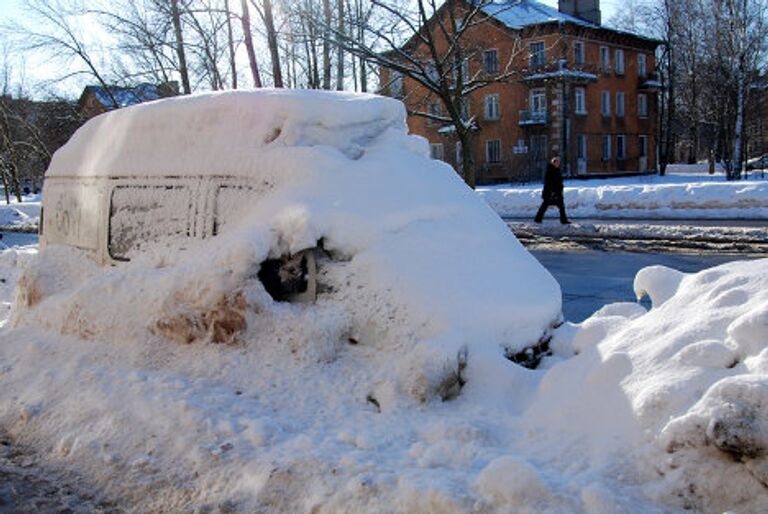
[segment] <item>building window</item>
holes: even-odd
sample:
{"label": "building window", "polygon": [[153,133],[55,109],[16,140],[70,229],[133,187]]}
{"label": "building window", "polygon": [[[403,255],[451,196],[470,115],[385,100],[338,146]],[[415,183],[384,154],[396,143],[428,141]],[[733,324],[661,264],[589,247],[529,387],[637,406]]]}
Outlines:
{"label": "building window", "polygon": [[460,171],[463,167],[463,155],[462,146],[461,142],[457,142],[455,146],[455,157],[456,169]]}
{"label": "building window", "polygon": [[495,139],[486,141],[486,162],[490,164],[496,164],[501,162],[501,143],[499,139]]}
{"label": "building window", "polygon": [[487,74],[494,74],[498,73],[499,69],[498,52],[496,49],[490,49],[484,51],[483,55],[484,69]]}
{"label": "building window", "polygon": [[452,71],[452,79],[454,88],[458,82],[459,68],[461,72],[461,80],[462,84],[466,84],[469,79],[468,64],[468,60],[465,59],[459,64],[453,66]]}
{"label": "building window", "polygon": [[[428,108],[428,113],[430,116],[439,117],[442,115],[442,109],[441,102],[437,100],[429,101]],[[428,124],[433,125],[440,123],[440,120],[435,119],[429,116],[428,120]]]}
{"label": "building window", "polygon": [[622,160],[626,158],[626,135],[616,135],[616,152],[617,158]]}
{"label": "building window", "polygon": [[530,95],[530,111],[539,113],[542,112],[546,112],[546,95],[545,91],[542,87],[541,89],[535,89],[531,90]]}
{"label": "building window", "polygon": [[443,160],[444,153],[443,152],[443,143],[430,143],[430,158],[438,160]]}
{"label": "building window", "polygon": [[616,92],[616,117],[624,117],[625,111],[625,92]]}
{"label": "building window", "polygon": [[500,118],[500,103],[498,94],[484,95],[484,119],[489,120],[496,120]]}
{"label": "building window", "polygon": [[439,82],[440,78],[436,65],[433,63],[429,63],[427,67],[427,76],[429,80],[435,83]]}
{"label": "building window", "polygon": [[600,46],[600,59],[601,67],[602,71],[606,72],[610,72],[610,57],[609,48],[606,46]]}
{"label": "building window", "polygon": [[648,115],[647,95],[643,94],[638,94],[638,116],[645,119]]}
{"label": "building window", "polygon": [[624,51],[621,49],[615,49],[615,70],[617,74],[624,74]]}
{"label": "building window", "polygon": [[577,140],[577,159],[586,159],[587,153],[587,136],[582,134],[583,135],[578,135]]}
{"label": "building window", "polygon": [[601,114],[604,116],[610,116],[611,112],[610,104],[611,104],[610,91],[601,91]]}
{"label": "building window", "polygon": [[576,41],[574,44],[574,65],[584,65],[585,61],[584,43],[580,41]]}
{"label": "building window", "polygon": [[611,135],[602,135],[602,160],[606,161],[611,159]]}
{"label": "building window", "polygon": [[391,79],[389,87],[390,95],[395,98],[402,98],[404,95],[403,79],[403,75],[401,72],[392,70],[391,75]]}
{"label": "building window", "polygon": [[581,87],[577,87],[575,90],[575,114],[586,114],[586,107],[585,88]]}
{"label": "building window", "polygon": [[644,135],[640,135],[639,138],[639,157],[643,158],[647,157],[648,151],[648,136]]}
{"label": "building window", "polygon": [[546,62],[546,57],[545,42],[535,42],[529,44],[530,56],[530,67],[535,68],[543,66]]}
{"label": "building window", "polygon": [[470,103],[468,97],[461,97],[459,107],[460,115],[464,121],[470,119]]}
{"label": "building window", "polygon": [[642,78],[646,77],[647,73],[646,64],[646,55],[641,53],[637,55],[638,63],[638,76]]}

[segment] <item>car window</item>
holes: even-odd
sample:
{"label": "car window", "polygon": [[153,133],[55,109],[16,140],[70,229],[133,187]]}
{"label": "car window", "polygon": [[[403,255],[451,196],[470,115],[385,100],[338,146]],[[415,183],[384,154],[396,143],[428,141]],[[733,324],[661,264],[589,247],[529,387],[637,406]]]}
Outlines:
{"label": "car window", "polygon": [[190,191],[187,187],[179,186],[116,186],[112,192],[110,206],[108,249],[111,258],[117,260],[129,260],[134,253],[152,244],[178,237],[188,237],[190,233],[190,223],[192,208]]}
{"label": "car window", "polygon": [[253,187],[245,186],[221,185],[218,189],[216,197],[216,204],[214,218],[213,235],[217,235],[227,227],[241,220],[243,216],[250,206],[252,206],[255,199],[255,193]]}

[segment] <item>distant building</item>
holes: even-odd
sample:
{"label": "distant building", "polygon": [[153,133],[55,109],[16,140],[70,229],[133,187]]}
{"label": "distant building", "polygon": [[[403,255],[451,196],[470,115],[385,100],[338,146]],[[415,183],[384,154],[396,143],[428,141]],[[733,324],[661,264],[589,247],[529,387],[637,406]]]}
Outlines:
{"label": "distant building", "polygon": [[[462,64],[464,76],[493,78],[508,68],[521,71],[508,82],[491,84],[470,94],[465,109],[479,129],[473,141],[478,183],[531,180],[540,180],[549,157],[560,155],[567,173],[582,176],[643,172],[656,169],[657,119],[657,92],[660,86],[654,73],[656,40],[601,26],[599,0],[560,0],[558,9],[530,0],[497,0],[484,3],[474,25],[463,35],[470,57]],[[462,152],[452,127],[420,116],[409,116],[408,124],[411,131],[429,140],[433,157],[441,159],[460,169]],[[385,94],[402,99],[409,109],[437,113],[444,107],[419,83],[383,68],[381,76]],[[454,1],[459,17],[465,17],[473,4],[472,0]],[[444,27],[451,27],[445,3],[428,23],[441,19]],[[413,55],[425,52],[417,43],[403,48]]]}
{"label": "distant building", "polygon": [[116,86],[110,86],[106,88],[102,86],[90,85],[85,87],[78,101],[78,108],[81,115],[86,120],[104,112],[145,102],[179,95],[178,82],[172,81],[157,85],[144,83],[132,87]]}

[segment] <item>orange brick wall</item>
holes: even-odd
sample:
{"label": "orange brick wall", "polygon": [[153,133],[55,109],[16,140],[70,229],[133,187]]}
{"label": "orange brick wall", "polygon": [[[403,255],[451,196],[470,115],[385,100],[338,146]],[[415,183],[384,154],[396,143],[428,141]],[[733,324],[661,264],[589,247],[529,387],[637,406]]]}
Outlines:
{"label": "orange brick wall", "polygon": [[[654,43],[614,31],[571,26],[543,25],[521,31],[513,31],[492,20],[474,27],[466,34],[463,46],[475,54],[469,61],[469,76],[482,72],[482,50],[496,48],[501,71],[511,58],[515,75],[507,82],[490,85],[473,93],[469,98],[470,114],[474,116],[481,130],[476,134],[473,148],[479,180],[487,182],[539,179],[541,169],[531,165],[531,151],[530,136],[538,134],[547,136],[546,158],[558,153],[561,138],[559,94],[561,87],[559,80],[531,84],[522,80],[533,71],[528,69],[529,42],[545,41],[547,70],[557,69],[559,59],[564,56],[568,59],[568,68],[597,74],[597,80],[581,84],[586,94],[586,115],[573,114],[575,106],[574,83],[568,89],[570,118],[570,137],[567,144],[567,158],[576,174],[577,134],[587,134],[587,173],[637,172],[639,165],[639,135],[648,135],[647,169],[655,169],[656,121],[656,93],[647,90],[648,116],[640,119],[637,114],[638,77],[637,70],[637,55],[639,51],[646,55],[646,69],[649,76],[654,70]],[[426,118],[410,115],[407,122],[411,131],[443,146],[444,160],[456,167],[456,138],[437,132],[446,124],[430,122]],[[543,87],[546,91],[548,121],[545,126],[520,127],[519,112],[529,110],[529,90],[535,87]],[[427,103],[437,99],[415,81],[405,78],[403,100],[410,111],[427,111]],[[617,47],[623,49],[625,66],[624,75],[600,71],[600,46],[609,46],[612,65]],[[489,94],[499,94],[501,115],[499,120],[483,120],[483,97]],[[486,163],[485,142],[493,139],[501,140],[501,162],[497,164]],[[585,42],[585,66],[573,66],[573,43],[576,39]],[[611,91],[611,117],[603,117],[600,112],[602,90]],[[616,159],[616,137],[619,133],[626,136],[626,160]],[[615,114],[616,91],[623,91],[625,95],[625,114],[622,119]],[[611,135],[612,158],[606,161],[602,159],[602,135]],[[514,154],[512,149],[521,138],[528,147],[529,154]],[[382,85],[389,84],[389,70],[381,69]],[[438,40],[438,49],[443,52],[446,42]],[[414,52],[417,56],[423,49],[416,48]]]}

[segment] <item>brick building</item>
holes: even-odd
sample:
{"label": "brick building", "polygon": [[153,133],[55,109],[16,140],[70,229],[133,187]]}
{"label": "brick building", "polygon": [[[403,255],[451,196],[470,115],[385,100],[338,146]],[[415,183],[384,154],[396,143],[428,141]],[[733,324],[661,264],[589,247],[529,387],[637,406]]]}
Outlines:
{"label": "brick building", "polygon": [[178,82],[172,81],[157,85],[144,83],[132,87],[118,86],[110,86],[106,88],[102,86],[90,85],[85,87],[78,101],[78,109],[82,118],[87,120],[99,114],[115,109],[134,105],[145,102],[178,95]]}
{"label": "brick building", "polygon": [[[550,156],[559,155],[568,174],[585,176],[649,171],[656,168],[657,94],[659,86],[654,73],[656,40],[603,27],[600,22],[599,0],[560,0],[558,9],[530,0],[497,0],[483,3],[474,23],[461,38],[468,56],[461,69],[465,76],[477,78],[516,70],[507,81],[489,85],[470,94],[465,109],[478,128],[474,138],[474,152],[478,183],[539,180]],[[408,123],[411,131],[429,140],[433,157],[442,159],[459,169],[461,165],[461,147],[450,126],[419,116],[409,116]],[[382,92],[402,99],[410,111],[438,112],[442,106],[426,89],[408,77],[381,69]],[[459,1],[454,4],[461,18],[473,7],[471,1]],[[448,26],[446,3],[437,12],[430,23],[439,18]],[[412,41],[403,49],[415,56],[424,51]]]}

